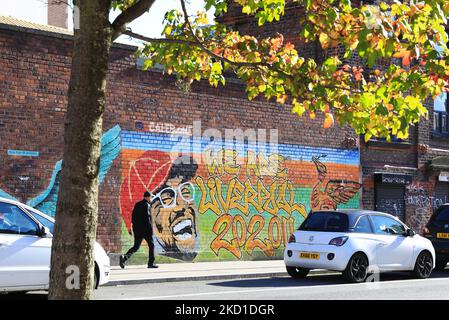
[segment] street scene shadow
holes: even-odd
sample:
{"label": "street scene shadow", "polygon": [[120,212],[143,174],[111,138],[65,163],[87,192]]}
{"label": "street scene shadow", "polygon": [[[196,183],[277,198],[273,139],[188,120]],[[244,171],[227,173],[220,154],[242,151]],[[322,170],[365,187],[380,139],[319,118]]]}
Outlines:
{"label": "street scene shadow", "polygon": [[[326,285],[330,286],[340,284],[348,284],[348,283],[341,274],[333,274],[331,275],[318,275],[310,276],[305,279],[294,279],[290,277],[257,278],[249,279],[243,279],[227,281],[215,282],[208,283],[212,286],[244,288],[269,287],[301,287],[326,286]],[[380,282],[391,281],[396,281],[413,280],[409,272],[392,272],[390,273],[382,273],[380,276]],[[444,271],[434,271],[430,278],[449,278],[449,268]]]}
{"label": "street scene shadow", "polygon": [[21,301],[32,300],[48,300],[48,292],[40,291],[39,292],[19,293],[4,293],[0,294],[0,301],[21,300]]}

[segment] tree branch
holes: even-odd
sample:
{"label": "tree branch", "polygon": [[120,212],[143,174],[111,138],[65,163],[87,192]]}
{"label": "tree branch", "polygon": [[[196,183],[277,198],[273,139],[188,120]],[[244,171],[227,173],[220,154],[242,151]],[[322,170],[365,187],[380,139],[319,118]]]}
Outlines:
{"label": "tree branch", "polygon": [[258,63],[246,62],[237,62],[216,54],[207,48],[202,42],[196,35],[192,27],[188,18],[188,15],[184,0],[181,0],[181,4],[182,8],[185,18],[185,24],[186,24],[189,31],[192,36],[201,49],[211,56],[223,62],[224,62],[241,67],[253,67],[258,68],[263,66],[268,67],[272,67],[271,64],[266,63],[262,62]]}
{"label": "tree branch", "polygon": [[133,38],[141,40],[146,42],[153,43],[164,43],[181,44],[198,47],[200,47],[199,44],[193,41],[186,40],[182,39],[159,38],[152,38],[148,37],[135,33],[128,29],[128,30],[122,32],[123,35],[127,35]]}
{"label": "tree branch", "polygon": [[[152,38],[141,35],[135,33],[130,30],[123,31],[122,34],[147,42],[152,43],[180,44],[198,48],[205,52],[212,57],[222,62],[225,62],[231,65],[238,67],[248,67],[258,69],[263,72],[261,67],[265,67],[284,75],[289,78],[293,80],[297,81],[294,76],[288,73],[273,66],[272,64],[264,62],[244,62],[234,61],[217,54],[216,54],[209,49],[207,47],[196,35],[188,19],[188,15],[185,4],[184,0],[180,0],[185,18],[185,24],[194,41],[190,40],[182,39],[160,38]],[[329,88],[334,89],[346,90],[353,93],[358,93],[361,92],[352,88],[347,88],[336,86],[325,86]]]}
{"label": "tree branch", "polygon": [[154,4],[155,0],[138,0],[135,4],[130,7],[117,16],[112,25],[113,32],[112,37],[112,41],[114,40],[126,31],[126,28],[128,24],[149,10],[153,4]]}

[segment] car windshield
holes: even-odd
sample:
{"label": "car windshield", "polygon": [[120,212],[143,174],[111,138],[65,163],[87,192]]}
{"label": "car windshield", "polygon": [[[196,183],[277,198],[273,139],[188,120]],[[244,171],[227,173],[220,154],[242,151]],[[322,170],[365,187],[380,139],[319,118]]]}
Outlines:
{"label": "car windshield", "polygon": [[36,211],[29,208],[26,208],[29,213],[37,220],[43,225],[49,229],[52,234],[54,233],[54,222],[51,221],[41,215]]}
{"label": "car windshield", "polygon": [[328,212],[325,211],[321,212],[315,212],[310,214],[301,225],[298,230],[311,231],[341,232],[347,232],[349,228],[349,220],[347,215],[343,213],[339,212]]}
{"label": "car windshield", "polygon": [[449,207],[443,207],[437,211],[435,215],[434,220],[438,222],[449,222]]}

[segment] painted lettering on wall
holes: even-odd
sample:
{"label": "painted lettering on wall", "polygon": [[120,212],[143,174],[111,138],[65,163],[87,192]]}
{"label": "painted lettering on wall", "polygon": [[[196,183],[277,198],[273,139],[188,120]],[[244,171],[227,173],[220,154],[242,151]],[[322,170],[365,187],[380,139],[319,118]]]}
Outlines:
{"label": "painted lettering on wall", "polygon": [[[179,141],[162,133],[123,131],[121,160],[122,178],[120,205],[125,230],[131,228],[131,214],[133,205],[141,199],[144,191],[150,191],[156,199],[153,209],[155,248],[157,255],[186,261],[245,260],[282,257],[284,247],[290,235],[300,224],[311,209],[320,208],[359,208],[359,151],[333,148],[313,148],[296,145],[280,145],[276,152],[270,153],[247,144],[230,146],[221,141],[201,141],[201,153],[178,154],[173,147],[179,145]],[[122,235],[127,246],[132,240],[125,231]]]}

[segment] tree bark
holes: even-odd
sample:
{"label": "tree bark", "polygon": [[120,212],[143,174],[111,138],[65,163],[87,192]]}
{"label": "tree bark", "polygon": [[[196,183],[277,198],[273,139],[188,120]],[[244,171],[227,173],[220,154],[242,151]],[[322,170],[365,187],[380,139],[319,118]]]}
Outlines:
{"label": "tree bark", "polygon": [[65,123],[63,160],[52,249],[49,294],[49,299],[92,299],[94,282],[94,246],[96,235],[98,208],[98,175],[101,144],[103,114],[105,105],[105,90],[112,31],[109,15],[112,0],[80,0],[74,2],[80,11],[79,29],[75,29],[71,73],[68,95],[68,105]]}

